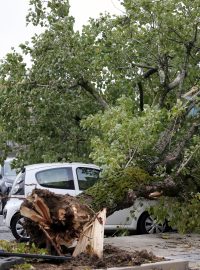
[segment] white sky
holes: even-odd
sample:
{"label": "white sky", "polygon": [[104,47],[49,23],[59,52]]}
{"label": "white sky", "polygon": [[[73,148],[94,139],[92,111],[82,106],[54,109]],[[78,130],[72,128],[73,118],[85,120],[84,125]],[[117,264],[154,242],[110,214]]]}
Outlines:
{"label": "white sky", "polygon": [[[19,44],[30,40],[36,30],[33,26],[26,26],[25,18],[27,14],[29,0],[0,0],[0,59],[4,57],[6,53],[10,52],[12,46],[17,49]],[[89,18],[90,17],[94,18],[98,17],[99,13],[103,13],[106,11],[112,14],[121,14],[121,8],[118,0],[70,0],[71,10],[71,14],[75,17],[76,21],[76,28],[80,29],[82,25],[86,23]]]}

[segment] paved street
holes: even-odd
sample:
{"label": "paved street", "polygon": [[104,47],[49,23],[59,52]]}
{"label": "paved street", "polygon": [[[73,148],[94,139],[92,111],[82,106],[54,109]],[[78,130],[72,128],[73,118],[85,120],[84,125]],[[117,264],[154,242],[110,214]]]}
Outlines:
{"label": "paved street", "polygon": [[10,233],[10,229],[3,225],[3,217],[4,216],[0,215],[0,240],[10,240],[8,241],[16,239],[13,237],[11,231]]}

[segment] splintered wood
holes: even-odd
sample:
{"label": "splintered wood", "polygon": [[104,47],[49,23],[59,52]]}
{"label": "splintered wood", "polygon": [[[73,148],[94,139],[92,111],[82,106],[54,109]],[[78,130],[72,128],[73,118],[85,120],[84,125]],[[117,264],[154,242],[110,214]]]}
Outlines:
{"label": "splintered wood", "polygon": [[105,208],[95,216],[93,220],[90,221],[90,223],[84,225],[83,231],[82,232],[79,238],[79,240],[73,254],[74,257],[83,252],[86,252],[90,254],[94,254],[98,256],[100,258],[102,258],[103,254],[103,247],[104,231],[104,227],[106,219],[106,210]]}
{"label": "splintered wood", "polygon": [[90,207],[84,204],[74,197],[69,195],[59,195],[47,190],[35,189],[32,193],[23,203],[20,210],[21,215],[32,221],[24,225],[27,227],[31,239],[32,233],[35,234],[35,229],[38,229],[38,235],[42,230],[44,238],[49,245],[54,248],[58,255],[64,255],[64,247],[76,246],[73,255],[74,257],[82,253],[96,254],[100,259],[103,254],[103,249],[104,227],[106,219],[106,209],[104,209],[98,213],[94,213]]}

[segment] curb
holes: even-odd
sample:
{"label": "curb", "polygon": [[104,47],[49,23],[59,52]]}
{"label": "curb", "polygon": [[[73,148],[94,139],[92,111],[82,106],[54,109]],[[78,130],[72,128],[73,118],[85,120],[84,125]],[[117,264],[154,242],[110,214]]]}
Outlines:
{"label": "curb", "polygon": [[[139,266],[123,267],[121,267],[107,268],[107,270],[187,270],[189,269],[188,262],[189,261],[181,260],[174,260],[170,261],[166,261],[153,263],[143,264]],[[104,270],[106,269],[97,269],[100,270]]]}

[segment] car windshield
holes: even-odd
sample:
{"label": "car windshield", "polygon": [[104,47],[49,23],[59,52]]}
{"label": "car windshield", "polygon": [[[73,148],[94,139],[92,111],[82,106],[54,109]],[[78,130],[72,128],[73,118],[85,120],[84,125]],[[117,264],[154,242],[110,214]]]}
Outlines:
{"label": "car windshield", "polygon": [[80,190],[85,190],[92,186],[93,185],[97,182],[99,178],[100,170],[92,168],[80,167],[76,169],[77,175],[79,187]]}
{"label": "car windshield", "polygon": [[9,176],[16,176],[16,170],[11,168],[11,166],[10,162],[5,162],[4,165],[4,175]]}

